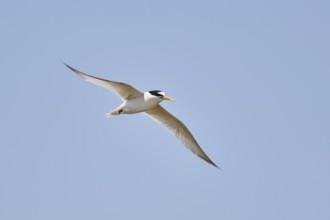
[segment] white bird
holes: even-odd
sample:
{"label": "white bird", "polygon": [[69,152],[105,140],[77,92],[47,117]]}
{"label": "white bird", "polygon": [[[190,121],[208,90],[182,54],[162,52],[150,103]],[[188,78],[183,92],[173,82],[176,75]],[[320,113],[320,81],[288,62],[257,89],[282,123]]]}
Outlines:
{"label": "white bird", "polygon": [[125,83],[112,81],[99,78],[91,76],[87,74],[81,72],[65,64],[65,65],[80,77],[87,81],[106,88],[117,94],[124,102],[117,108],[111,112],[107,113],[107,117],[123,114],[133,114],[142,112],[144,113],[163,126],[185,145],[188,148],[194,153],[202,159],[209,163],[218,168],[218,167],[205,153],[201,148],[191,133],[185,125],[178,119],[162,107],[160,104],[163,100],[175,101],[171,98],[166,96],[164,92],[159,90],[155,90],[143,93],[131,86]]}

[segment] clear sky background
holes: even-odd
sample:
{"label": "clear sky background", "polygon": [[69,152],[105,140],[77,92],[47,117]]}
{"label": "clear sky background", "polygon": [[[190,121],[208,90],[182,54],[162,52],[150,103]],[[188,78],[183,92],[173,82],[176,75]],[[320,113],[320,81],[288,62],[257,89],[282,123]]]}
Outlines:
{"label": "clear sky background", "polygon": [[[330,1],[256,1],[173,1],[97,1],[22,1],[2,0],[0,10],[0,66],[1,70],[0,93],[1,106],[0,141],[0,220],[141,219],[145,220],[192,219],[230,220],[251,219],[257,220],[310,219],[330,220],[330,40]],[[106,119],[104,115],[119,105],[121,100],[111,92],[82,80],[67,69],[62,61],[82,71],[96,76],[129,83],[143,91],[161,89],[177,101],[161,104],[184,122],[213,161],[221,167],[221,171],[199,159],[160,126],[143,115],[127,115]]]}

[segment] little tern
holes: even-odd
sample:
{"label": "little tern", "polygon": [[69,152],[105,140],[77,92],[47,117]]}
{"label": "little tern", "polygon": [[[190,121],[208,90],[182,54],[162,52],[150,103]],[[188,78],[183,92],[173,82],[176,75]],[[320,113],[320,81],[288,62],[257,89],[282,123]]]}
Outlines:
{"label": "little tern", "polygon": [[106,114],[109,117],[122,114],[127,114],[144,113],[163,126],[195,154],[207,162],[218,168],[218,167],[206,154],[201,148],[189,130],[181,121],[166,110],[159,104],[164,100],[175,101],[162,91],[158,90],[154,90],[142,93],[129,84],[107,80],[95,77],[81,72],[66,64],[67,67],[80,77],[87,81],[110,90],[119,96],[124,102],[114,110]]}

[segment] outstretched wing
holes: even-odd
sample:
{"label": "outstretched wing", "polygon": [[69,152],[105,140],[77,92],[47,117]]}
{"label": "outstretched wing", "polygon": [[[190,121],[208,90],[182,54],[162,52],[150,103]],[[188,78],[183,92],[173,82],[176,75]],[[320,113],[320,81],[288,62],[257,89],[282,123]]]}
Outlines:
{"label": "outstretched wing", "polygon": [[66,66],[80,77],[86,80],[87,81],[106,88],[110,90],[119,96],[124,100],[127,100],[138,95],[139,95],[143,94],[141,92],[130,85],[125,83],[112,81],[99,78],[88,75],[77,70],[66,64],[65,63]]}
{"label": "outstretched wing", "polygon": [[205,153],[201,148],[191,133],[185,125],[178,119],[162,107],[158,104],[156,107],[144,113],[149,116],[154,120],[159,123],[163,126],[185,145],[188,148],[194,153],[207,162],[218,168],[218,167]]}

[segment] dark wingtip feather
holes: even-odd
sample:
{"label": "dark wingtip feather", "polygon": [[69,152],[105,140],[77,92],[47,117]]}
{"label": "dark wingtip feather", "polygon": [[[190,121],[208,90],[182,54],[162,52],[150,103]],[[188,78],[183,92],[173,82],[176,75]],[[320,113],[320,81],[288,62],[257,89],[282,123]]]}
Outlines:
{"label": "dark wingtip feather", "polygon": [[206,160],[206,162],[207,162],[220,170],[223,170],[221,168],[217,166],[214,162],[209,159],[210,160]]}
{"label": "dark wingtip feather", "polygon": [[74,72],[78,71],[64,62],[62,61],[63,64],[67,67]]}

